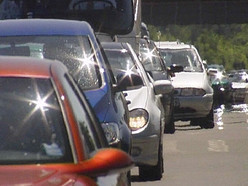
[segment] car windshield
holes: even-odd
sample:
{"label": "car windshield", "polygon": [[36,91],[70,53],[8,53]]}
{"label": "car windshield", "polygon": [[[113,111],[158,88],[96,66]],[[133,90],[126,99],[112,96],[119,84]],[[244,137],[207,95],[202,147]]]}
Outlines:
{"label": "car windshield", "polygon": [[236,82],[245,83],[243,82],[247,83],[248,82],[248,78],[246,73],[236,73],[230,77],[230,79],[232,82]]}
{"label": "car windshield", "polygon": [[171,66],[173,64],[179,65],[184,67],[184,71],[191,72],[203,72],[203,68],[201,63],[198,58],[193,49],[182,49],[184,50],[178,49],[179,50],[175,49],[171,50],[172,49],[161,49],[161,54],[167,66]]}
{"label": "car windshield", "polygon": [[41,58],[45,58],[54,60],[58,60],[67,66],[70,72],[81,89],[85,90],[99,88],[101,85],[101,79],[97,61],[96,59],[95,52],[87,36],[54,36],[22,36],[4,37],[0,37],[0,55],[17,56],[27,56]]}
{"label": "car windshield", "polygon": [[[141,72],[140,71],[137,67],[132,58],[126,49],[119,50],[117,49],[105,49],[105,52],[108,58],[110,65],[115,77],[116,77],[120,74],[125,74],[125,76],[128,76],[132,74],[137,74],[135,75],[141,76]],[[134,87],[134,84],[133,85]]]}
{"label": "car windshield", "polygon": [[159,56],[155,47],[151,48],[145,43],[140,42],[140,55],[142,63],[143,64],[146,71],[162,71],[161,61],[160,56]]}
{"label": "car windshield", "polygon": [[72,157],[65,125],[61,109],[54,89],[50,79],[18,78],[4,77],[0,77],[0,138],[1,142],[0,147],[0,164],[17,164],[40,163],[49,163],[72,162]]}

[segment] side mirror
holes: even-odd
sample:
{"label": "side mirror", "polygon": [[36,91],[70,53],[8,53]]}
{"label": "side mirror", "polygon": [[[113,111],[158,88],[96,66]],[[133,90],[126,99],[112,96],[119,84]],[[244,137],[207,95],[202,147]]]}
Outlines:
{"label": "side mirror", "polygon": [[168,80],[157,80],[159,81],[155,81],[153,84],[154,87],[154,91],[156,95],[161,94],[167,94],[171,93],[174,89],[174,88],[170,81]]}
{"label": "side mirror", "polygon": [[173,64],[170,66],[170,71],[175,72],[173,73],[178,72],[182,72],[184,69],[184,67],[179,65]]}
{"label": "side mirror", "polygon": [[131,87],[144,86],[143,81],[140,75],[135,73],[129,74],[121,73],[116,76],[117,82],[117,89],[120,91],[124,91]]}
{"label": "side mirror", "polygon": [[131,157],[125,152],[121,150],[114,148],[105,148],[107,149],[102,149],[97,152],[93,157],[88,160],[82,162],[78,165],[78,169],[73,169],[75,170],[79,173],[86,174],[92,176],[105,175],[109,173],[110,171],[114,173],[119,172],[119,173],[128,171],[129,170],[134,166]]}

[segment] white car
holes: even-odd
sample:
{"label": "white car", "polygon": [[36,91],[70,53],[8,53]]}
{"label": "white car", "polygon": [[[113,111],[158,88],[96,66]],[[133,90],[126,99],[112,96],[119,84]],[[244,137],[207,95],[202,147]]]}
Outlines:
{"label": "white car", "polygon": [[233,104],[242,103],[247,103],[248,97],[248,76],[246,71],[244,70],[238,70],[240,71],[236,71],[236,73],[229,75],[229,80],[231,83],[231,92],[232,102]]}
{"label": "white car", "polygon": [[174,77],[172,79],[172,83],[175,89],[174,100],[174,119],[177,120],[187,121],[191,121],[191,125],[198,125],[204,128],[214,128],[213,103],[213,90],[210,84],[208,76],[203,64],[202,60],[196,48],[192,45],[182,43],[178,42],[157,42],[156,44],[167,65],[173,68],[180,66],[183,67],[182,72],[176,72]]}
{"label": "white car", "polygon": [[147,180],[161,179],[163,171],[163,147],[164,119],[164,110],[160,98],[164,92],[165,93],[173,88],[171,84],[168,80],[161,80],[153,82],[149,82],[149,78],[137,56],[134,51],[128,43],[106,42],[102,42],[103,47],[117,81],[127,87],[126,91],[123,92],[126,94],[126,99],[130,102],[128,106],[130,113],[130,119],[129,126],[131,127],[132,135],[132,147],[131,154],[135,163],[139,168],[139,176],[143,179]]}

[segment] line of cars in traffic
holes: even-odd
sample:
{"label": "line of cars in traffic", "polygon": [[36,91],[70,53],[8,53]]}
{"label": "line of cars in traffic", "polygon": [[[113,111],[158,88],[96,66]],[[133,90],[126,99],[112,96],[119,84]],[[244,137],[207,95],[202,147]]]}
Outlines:
{"label": "line of cars in traffic", "polygon": [[120,84],[124,84],[127,88],[124,92],[126,95],[126,99],[130,102],[128,106],[130,113],[130,121],[129,125],[132,131],[132,147],[131,154],[136,164],[139,168],[139,175],[141,179],[161,179],[163,172],[163,136],[165,124],[165,118],[164,109],[161,100],[161,95],[171,92],[172,86],[166,81],[156,81],[156,83],[152,84],[143,66],[129,43],[107,42],[103,42],[102,45],[106,54],[115,77]]}
{"label": "line of cars in traffic", "polygon": [[234,104],[245,103],[247,102],[248,86],[248,75],[247,70],[243,69],[237,70],[232,70],[228,72],[227,73],[223,65],[215,64],[211,64],[207,66],[209,78],[213,89],[214,91],[214,97],[215,105],[217,106],[221,104]]}
{"label": "line of cars in traffic", "polygon": [[174,87],[174,120],[190,121],[190,125],[198,125],[203,128],[214,128],[213,102],[213,96],[214,92],[209,82],[207,71],[201,58],[196,48],[192,45],[176,41],[177,42],[167,42],[160,42],[156,43],[165,62],[168,67],[173,68],[182,68],[179,73],[175,73],[174,77],[172,77],[172,84]]}
{"label": "line of cars in traffic", "polygon": [[[163,133],[175,133],[175,126],[174,121],[181,120],[185,121],[190,120],[192,125],[198,125],[204,128],[213,128],[213,91],[207,80],[207,74],[202,61],[194,46],[180,43],[168,43],[162,47],[162,43],[156,44],[147,38],[141,38],[140,43],[140,51],[137,55],[128,43],[108,42],[99,42],[95,35],[93,30],[87,22],[79,21],[52,19],[20,19],[16,20],[4,20],[0,22],[0,56],[12,56],[12,58],[4,57],[0,58],[7,73],[2,75],[11,79],[16,83],[3,98],[8,100],[1,105],[9,109],[16,121],[7,121],[7,126],[3,126],[8,132],[0,134],[2,139],[9,132],[8,138],[10,142],[1,146],[2,160],[5,169],[10,164],[27,165],[38,172],[48,169],[52,174],[59,168],[64,169],[53,179],[65,176],[75,183],[89,179],[99,185],[105,185],[110,183],[130,185],[130,168],[134,165],[139,167],[139,175],[144,180],[156,180],[161,179],[164,171],[163,154]],[[43,80],[47,78],[51,81],[50,86],[55,90],[47,90],[46,94],[38,92],[46,89],[48,85],[39,86],[35,80],[25,87],[25,83],[18,83],[18,78],[25,80],[26,76],[32,79],[39,78]],[[34,90],[33,96],[37,101],[18,95],[19,89]],[[16,185],[26,182],[32,184],[38,180],[20,179],[25,170],[16,181]],[[15,108],[24,111],[23,118],[11,111]],[[37,181],[50,183],[50,175]],[[19,106],[14,102],[14,108],[8,106],[9,100],[18,102]],[[66,164],[70,162],[81,166],[70,166],[62,168]],[[42,120],[36,122],[33,113],[40,112],[37,119]],[[13,144],[12,137],[18,139],[19,144]],[[13,157],[7,155],[13,151],[18,155]],[[47,162],[56,163],[51,167],[46,167]],[[112,169],[116,170],[112,176],[107,175]],[[68,72],[60,72],[56,71],[67,68]],[[20,126],[15,127],[11,124],[19,122]],[[42,74],[44,67],[49,75]],[[53,116],[60,109],[60,116]],[[63,102],[67,102],[68,106],[64,107]],[[29,107],[30,111],[25,111],[25,107]],[[40,168],[34,164],[43,164]],[[61,73],[58,79],[56,73]],[[71,88],[69,92],[62,91]],[[50,100],[53,104],[45,103]],[[100,150],[110,147],[113,149]],[[14,171],[18,172],[18,165]],[[54,122],[61,123],[56,126]],[[78,173],[84,176],[78,177]],[[52,98],[53,93],[56,97]],[[73,107],[70,111],[69,107]],[[78,124],[70,124],[74,122]]]}
{"label": "line of cars in traffic", "polygon": [[[65,20],[45,19],[22,19],[17,20],[4,20],[0,22],[0,55],[5,57],[1,57],[1,75],[3,79],[1,85],[7,89],[1,97],[1,107],[7,112],[1,111],[1,132],[0,136],[3,142],[0,148],[1,160],[0,168],[6,177],[0,183],[23,184],[41,184],[52,183],[54,179],[60,185],[67,183],[73,184],[106,185],[130,185],[130,170],[133,165],[133,161],[130,156],[132,140],[129,125],[129,114],[126,100],[122,91],[124,87],[116,85],[107,66],[107,61],[90,25],[86,22]],[[13,174],[18,175],[18,179],[9,179]],[[107,149],[114,146],[115,149]],[[40,174],[45,175],[40,178]]]}
{"label": "line of cars in traffic", "polygon": [[[132,160],[127,156],[123,158],[120,151],[111,152],[124,163],[118,167],[113,160],[103,159],[104,164],[97,164],[97,160],[82,171],[78,168],[71,167],[71,174],[75,176],[79,173],[92,177],[95,172],[98,177],[94,177],[99,185],[103,183],[120,182],[125,185],[130,185],[130,168],[133,162],[140,167],[140,176],[144,179],[161,179],[163,171],[163,137],[165,122],[164,108],[160,96],[167,93],[172,94],[173,88],[169,80],[153,80],[146,72],[130,45],[123,43],[124,48],[129,54],[130,61],[123,59],[123,72],[117,74],[111,59],[108,60],[102,46],[97,40],[91,27],[88,23],[80,21],[49,19],[20,19],[16,20],[4,20],[0,22],[0,55],[6,57],[2,59],[3,63],[9,60],[8,66],[15,66],[15,70],[19,72],[16,77],[27,76],[35,77],[31,72],[32,68],[38,77],[45,77],[38,71],[45,67],[42,63],[52,63],[45,68],[53,75],[52,64],[59,64],[66,67],[69,71],[62,77],[73,81],[64,85],[64,79],[49,77],[52,82],[59,81],[58,86],[51,86],[56,90],[47,92],[44,98],[37,93],[37,102],[14,94],[10,100],[20,100],[20,105],[23,104],[22,99],[35,108],[22,117],[11,112],[20,121],[20,131],[9,136],[11,143],[16,134],[19,144],[12,148],[12,144],[3,145],[1,152],[6,153],[5,150],[21,154],[13,161],[8,159],[2,159],[5,168],[10,164],[31,165],[42,164],[47,165],[47,161],[38,161],[43,154],[62,159],[61,161],[51,160],[51,163],[68,163],[61,157],[65,148],[62,143],[64,139],[58,139],[52,122],[60,122],[46,119],[52,112],[60,108],[60,99],[65,100],[65,95],[57,98],[59,103],[55,106],[46,103],[46,99],[51,99],[52,92],[57,93],[59,88],[72,84],[76,87],[72,88],[80,99],[84,95],[87,103],[83,102],[77,103],[76,97],[71,96],[72,92],[66,93],[71,100],[69,104],[76,107],[69,114],[74,115],[82,131],[81,137],[82,143],[86,143],[87,157],[82,160],[82,164],[89,159],[94,159],[94,155],[100,148],[113,147],[118,148],[132,156]],[[86,116],[80,114],[80,107],[90,104],[92,118],[96,117],[92,123],[98,126],[98,133],[93,132],[97,129],[88,130],[84,125],[86,121],[83,120]],[[22,89],[34,89],[33,91],[40,91],[35,81],[33,87],[20,83],[10,91]],[[41,119],[44,123],[37,122],[37,127],[32,124],[35,120],[29,121],[37,111],[41,106]],[[73,154],[70,161],[77,162],[75,151],[71,145],[78,142],[74,140],[68,142],[67,146]],[[110,179],[107,174],[109,170],[126,167],[124,172],[116,171],[115,179]],[[26,182],[32,184],[38,180],[33,179],[20,179],[14,183],[19,184]],[[66,125],[65,129],[72,133],[75,129]],[[137,72],[129,74],[128,70],[133,69],[134,66]],[[29,155],[37,156],[37,159],[28,159]],[[72,140],[72,134],[63,136]],[[41,169],[37,168],[38,173],[45,168],[41,165]],[[96,136],[100,142],[96,141],[91,135]],[[39,181],[46,182],[50,180],[45,178]],[[10,126],[5,128],[12,128],[12,122],[8,121]],[[31,70],[23,71],[28,65]],[[106,169],[106,176],[100,177],[98,175],[104,174]],[[67,112],[67,108],[61,108],[63,112]],[[15,108],[24,109],[24,105]],[[71,123],[63,117],[65,123]],[[63,67],[55,65],[58,70]],[[23,156],[26,157],[26,161],[22,161]],[[100,166],[99,170],[93,166]],[[89,174],[85,172],[89,168]],[[75,184],[78,178],[74,178]],[[30,124],[23,125],[28,121]],[[58,170],[55,165],[54,171]],[[61,176],[65,175],[62,170]],[[0,136],[4,140],[5,136]],[[21,175],[25,174],[24,170]],[[24,64],[27,60],[28,64]]]}

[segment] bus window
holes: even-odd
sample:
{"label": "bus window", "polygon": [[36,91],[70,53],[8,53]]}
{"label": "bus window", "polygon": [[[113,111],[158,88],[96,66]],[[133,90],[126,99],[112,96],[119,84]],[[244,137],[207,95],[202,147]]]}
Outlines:
{"label": "bus window", "polygon": [[89,22],[95,31],[107,33],[112,35],[119,34],[127,34],[132,31],[134,22],[133,1],[131,0],[14,0],[2,0],[0,3],[0,20],[7,19],[34,18],[50,18],[83,20]]}

